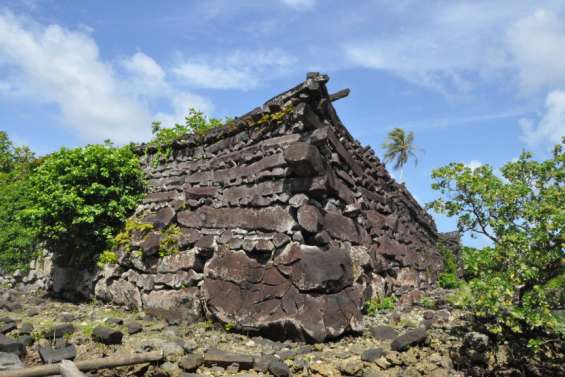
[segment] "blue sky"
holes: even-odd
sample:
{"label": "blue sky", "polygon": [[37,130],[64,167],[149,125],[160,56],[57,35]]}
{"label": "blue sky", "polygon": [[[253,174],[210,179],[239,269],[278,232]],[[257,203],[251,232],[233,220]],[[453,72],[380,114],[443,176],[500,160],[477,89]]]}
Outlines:
{"label": "blue sky", "polygon": [[[76,146],[111,139],[119,143],[149,139],[151,121],[157,119],[168,125],[181,120],[188,107],[196,107],[215,117],[240,115],[304,79],[306,72],[315,70],[330,74],[330,89],[352,88],[351,96],[336,103],[338,113],[353,135],[365,144],[369,144],[381,155],[380,145],[391,127],[401,127],[415,132],[417,146],[422,149],[419,165],[406,168],[406,184],[422,204],[437,197],[430,187],[430,170],[456,160],[474,166],[487,163],[497,167],[528,149],[545,158],[565,131],[565,2],[537,0],[458,1],[378,0],[341,1],[333,0],[266,0],[148,1],[0,0],[0,125],[17,143],[29,145],[41,155],[65,146]],[[437,217],[438,226],[443,232],[454,228],[454,222]]]}

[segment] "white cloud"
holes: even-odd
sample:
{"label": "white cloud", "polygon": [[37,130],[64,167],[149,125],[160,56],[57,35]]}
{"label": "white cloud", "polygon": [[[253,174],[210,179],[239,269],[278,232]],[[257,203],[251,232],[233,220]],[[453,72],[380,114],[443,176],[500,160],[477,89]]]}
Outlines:
{"label": "white cloud", "polygon": [[472,160],[467,163],[464,165],[473,171],[478,168],[482,166],[483,165],[480,161],[476,160]]}
{"label": "white cloud", "polygon": [[533,147],[539,146],[545,144],[549,144],[553,145],[559,143],[565,134],[565,90],[556,90],[549,93],[546,98],[545,105],[545,113],[537,124],[531,119],[522,119],[520,123],[522,130],[522,139],[528,146]]}
{"label": "white cloud", "polygon": [[[108,138],[120,143],[145,140],[150,137],[150,124],[154,117],[148,99],[156,97],[163,98],[177,110],[179,100],[187,101],[185,107],[198,106],[204,111],[211,110],[211,105],[206,99],[187,92],[180,92],[166,83],[164,70],[151,58],[140,52],[123,59],[121,64],[129,74],[125,77],[119,76],[112,65],[102,60],[95,40],[82,31],[71,31],[56,25],[43,26],[28,19],[24,19],[4,10],[0,15],[0,63],[7,74],[0,86],[0,95],[16,96],[41,102],[57,104],[64,125],[78,134],[86,142],[99,142]],[[169,118],[183,119],[178,113]]]}
{"label": "white cloud", "polygon": [[217,56],[213,58],[196,58],[180,61],[172,70],[175,74],[189,84],[198,87],[212,89],[237,89],[248,90],[256,87],[271,76],[285,74],[297,60],[280,49],[272,49],[263,51],[253,51],[235,50],[226,55]]}
{"label": "white cloud", "polygon": [[[447,2],[431,0],[423,3],[411,1],[409,6],[395,8],[386,2],[382,9],[383,14],[390,11],[396,22],[372,37],[352,40],[343,45],[343,49],[350,63],[362,67],[389,72],[422,86],[446,93],[467,91],[483,79],[491,81],[501,75],[505,81],[511,81],[515,72],[519,89],[526,90],[542,88],[565,83],[565,67],[562,63],[565,58],[565,25],[563,21],[564,4],[548,0],[518,2],[502,0],[494,2],[472,1]],[[412,17],[418,13],[418,20]]]}
{"label": "white cloud", "polygon": [[555,12],[548,10],[540,9],[527,16],[518,20],[508,30],[508,41],[518,74],[520,84],[523,89],[528,91],[542,88],[552,88],[565,85],[565,38],[565,25],[562,18]]}
{"label": "white cloud", "polygon": [[[470,89],[475,78],[471,75],[484,74],[506,68],[508,64],[506,51],[502,45],[503,41],[495,36],[502,32],[510,17],[506,9],[490,4],[464,1],[447,3],[440,1],[431,1],[424,4],[413,2],[400,8],[396,8],[387,3],[383,8],[383,12],[391,11],[396,22],[371,38],[359,39],[345,43],[342,48],[350,62],[358,66],[389,72],[422,86],[445,93],[466,91]],[[417,21],[412,18],[414,14],[419,14]]]}
{"label": "white cloud", "polygon": [[122,61],[123,66],[132,73],[137,75],[141,78],[146,79],[157,81],[163,81],[165,78],[165,73],[161,66],[155,62],[152,58],[142,52],[138,52],[133,55],[127,58]]}
{"label": "white cloud", "polygon": [[282,3],[287,6],[297,10],[308,10],[313,9],[316,5],[316,0],[281,0]]}

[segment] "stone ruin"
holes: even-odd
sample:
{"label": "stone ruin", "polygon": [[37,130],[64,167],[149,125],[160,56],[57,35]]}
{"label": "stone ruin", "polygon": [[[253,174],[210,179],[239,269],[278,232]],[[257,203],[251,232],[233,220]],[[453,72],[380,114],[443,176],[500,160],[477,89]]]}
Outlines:
{"label": "stone ruin", "polygon": [[[442,267],[442,259],[436,248],[438,236],[434,222],[403,185],[394,181],[370,147],[364,147],[351,136],[338,117],[331,102],[348,95],[348,90],[329,95],[327,88],[328,76],[312,72],[304,82],[268,101],[262,106],[203,136],[187,135],[163,149],[143,144],[139,151],[148,180],[148,193],[134,216],[135,221],[152,225],[151,230],[133,230],[128,243],[119,250],[119,264],[105,267],[95,285],[95,296],[104,301],[143,310],[150,315],[164,317],[170,321],[191,321],[208,318],[240,331],[281,339],[290,338],[317,342],[362,330],[362,311],[366,300],[387,295],[407,296],[433,286]],[[171,243],[178,252],[170,254]]]}

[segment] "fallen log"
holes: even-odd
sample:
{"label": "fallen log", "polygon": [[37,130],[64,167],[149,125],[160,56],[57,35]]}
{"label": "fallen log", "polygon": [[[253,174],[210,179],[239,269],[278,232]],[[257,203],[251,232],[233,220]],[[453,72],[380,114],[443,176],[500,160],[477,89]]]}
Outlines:
{"label": "fallen log", "polygon": [[[132,365],[162,360],[164,356],[162,351],[156,351],[152,352],[142,353],[137,354],[116,356],[87,360],[78,361],[74,364],[80,371],[85,371],[109,368]],[[41,377],[60,374],[61,372],[60,364],[51,364],[15,370],[0,372],[0,377]]]}
{"label": "fallen log", "polygon": [[59,363],[60,368],[60,372],[62,377],[86,377],[76,366],[72,361],[68,360],[62,360],[60,364]]}

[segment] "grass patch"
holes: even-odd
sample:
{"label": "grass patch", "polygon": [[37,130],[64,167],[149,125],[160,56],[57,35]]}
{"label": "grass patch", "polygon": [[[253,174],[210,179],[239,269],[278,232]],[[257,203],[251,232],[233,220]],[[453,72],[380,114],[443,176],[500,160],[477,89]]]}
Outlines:
{"label": "grass patch", "polygon": [[396,296],[388,296],[381,298],[375,298],[367,301],[365,305],[365,309],[368,315],[373,315],[380,311],[385,311],[394,309],[396,304],[397,300]]}

